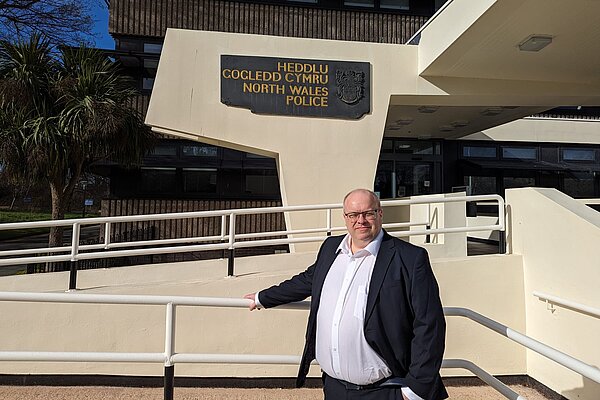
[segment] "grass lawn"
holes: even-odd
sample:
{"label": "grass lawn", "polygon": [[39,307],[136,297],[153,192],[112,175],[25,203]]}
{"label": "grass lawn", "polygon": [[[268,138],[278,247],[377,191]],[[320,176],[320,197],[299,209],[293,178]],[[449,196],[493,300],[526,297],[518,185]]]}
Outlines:
{"label": "grass lawn", "polygon": [[[0,211],[0,224],[5,223],[51,220],[51,213],[35,212],[11,211]],[[32,228],[28,229],[0,230],[0,240],[6,240],[29,236],[31,235],[48,233],[50,228]],[[81,214],[70,213],[65,215],[65,219],[81,218]],[[86,217],[93,217],[96,215],[86,215]]]}

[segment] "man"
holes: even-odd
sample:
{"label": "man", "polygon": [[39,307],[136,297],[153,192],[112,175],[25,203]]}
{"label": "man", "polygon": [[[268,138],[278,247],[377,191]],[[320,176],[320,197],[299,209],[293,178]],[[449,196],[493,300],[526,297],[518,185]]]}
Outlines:
{"label": "man", "polygon": [[328,238],[321,247],[315,263],[305,271],[271,288],[243,296],[251,301],[250,310],[261,307],[268,308],[312,297],[304,350],[297,381],[298,388],[304,384],[311,361],[316,358],[323,371],[325,400],[363,399],[368,400],[440,400],[448,397],[439,374],[444,349],[445,321],[435,278],[431,269],[427,253],[424,249],[392,237],[382,230],[383,214],[379,200],[373,192],[365,189],[355,189],[345,196],[343,206],[347,235]]}

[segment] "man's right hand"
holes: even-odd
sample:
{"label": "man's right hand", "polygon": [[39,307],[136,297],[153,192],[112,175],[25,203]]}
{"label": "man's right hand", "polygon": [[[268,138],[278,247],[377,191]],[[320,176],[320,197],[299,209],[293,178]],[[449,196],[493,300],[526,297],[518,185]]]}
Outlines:
{"label": "man's right hand", "polygon": [[257,309],[258,309],[256,304],[255,301],[256,297],[256,293],[252,293],[244,295],[244,298],[247,299],[251,300],[251,302],[248,307],[250,311]]}

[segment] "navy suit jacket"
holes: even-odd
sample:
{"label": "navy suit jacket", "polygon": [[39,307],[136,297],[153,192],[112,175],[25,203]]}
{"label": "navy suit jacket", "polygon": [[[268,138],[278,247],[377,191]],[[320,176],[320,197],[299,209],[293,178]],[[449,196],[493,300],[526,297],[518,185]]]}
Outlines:
{"label": "navy suit jacket", "polygon": [[[426,250],[391,236],[385,232],[373,270],[368,295],[364,323],[364,335],[369,345],[383,358],[395,377],[403,378],[403,383],[425,400],[440,400],[448,397],[439,373],[445,346],[445,321],[439,295],[438,286],[432,271]],[[321,246],[315,263],[299,274],[279,284],[259,292],[259,301],[266,308],[303,300],[311,295],[311,304],[307,327],[306,340],[297,380],[298,388],[304,384],[311,362],[315,358],[316,320],[324,280],[337,254],[337,249],[344,236],[330,237]]]}

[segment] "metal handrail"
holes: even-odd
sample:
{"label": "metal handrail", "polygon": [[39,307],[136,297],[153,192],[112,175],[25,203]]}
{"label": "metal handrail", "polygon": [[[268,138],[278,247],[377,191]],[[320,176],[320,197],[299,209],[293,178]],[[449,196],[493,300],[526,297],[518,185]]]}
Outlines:
{"label": "metal handrail", "polygon": [[[139,215],[62,220],[24,222],[0,224],[0,231],[5,230],[47,227],[63,227],[72,226],[73,232],[71,245],[52,248],[47,247],[34,249],[0,251],[0,257],[10,257],[0,259],[0,265],[28,264],[40,262],[54,262],[67,261],[76,262],[80,260],[114,257],[172,253],[209,250],[228,250],[232,252],[237,248],[272,245],[280,245],[322,241],[333,232],[344,230],[344,227],[333,227],[331,223],[332,210],[344,208],[342,204],[325,204],[319,205],[287,206],[159,214]],[[110,236],[111,225],[116,223],[131,222],[157,221],[179,219],[221,217],[221,236],[134,241],[111,243]],[[490,200],[497,202],[500,217],[496,225],[473,227],[459,227],[431,229],[430,221],[383,224],[384,228],[423,226],[427,229],[391,232],[393,236],[399,237],[404,236],[483,231],[505,231],[504,201],[500,195],[480,195],[440,198],[392,200],[382,201],[382,208],[395,206]],[[235,219],[242,215],[288,212],[317,211],[326,210],[325,226],[316,228],[245,234],[237,234],[235,230]],[[81,228],[90,225],[104,225],[105,231],[104,244],[79,245]],[[324,232],[325,236],[289,237],[295,235]],[[288,237],[279,239],[263,239],[279,235]],[[49,255],[21,257],[38,253],[47,253]],[[126,249],[133,246],[144,247],[140,249]],[[218,241],[221,243],[200,243],[206,241]],[[228,233],[225,226],[229,227]]]}
{"label": "metal handrail", "polygon": [[[0,292],[0,301],[67,303],[121,304],[136,305],[167,305],[166,322],[165,353],[89,353],[67,352],[0,352],[0,361],[82,361],[83,354],[93,360],[110,361],[111,354],[115,356],[114,362],[156,362],[160,359],[164,361],[167,368],[178,362],[200,362],[210,358],[222,360],[225,355],[207,355],[179,353],[174,353],[175,323],[175,307],[179,305],[188,306],[200,306],[246,308],[252,301],[245,299],[202,297],[140,295],[115,295],[68,293],[38,293],[16,292]],[[579,360],[555,349],[467,308],[455,307],[444,307],[444,315],[449,316],[458,316],[465,317],[498,333],[566,367],[600,384],[600,369]],[[309,309],[310,302],[306,301],[279,306],[278,309]],[[281,363],[285,360],[293,356],[275,356],[273,363]],[[250,362],[246,355],[237,360],[227,362]]]}
{"label": "metal handrail", "polygon": [[[247,308],[251,300],[228,298],[171,296],[141,295],[108,295],[100,294],[0,292],[0,301],[21,302],[68,303],[95,304],[160,305],[166,306],[165,330],[165,341],[164,352],[62,352],[0,351],[0,361],[41,361],[64,362],[102,362],[165,363],[165,400],[173,400],[174,364],[179,363],[224,363],[247,364],[299,364],[301,357],[290,355],[207,354],[187,353],[175,353],[176,321],[176,306],[201,306]],[[442,368],[462,368],[470,371],[510,400],[526,400],[500,381],[470,361],[459,359],[445,359],[442,364]],[[311,306],[309,301],[281,305],[278,309],[301,309],[306,310]],[[455,313],[459,310],[471,311],[467,309],[452,308]]]}
{"label": "metal handrail", "polygon": [[600,309],[559,297],[536,291],[534,291],[532,295],[539,298],[539,299],[544,301],[551,306],[556,305],[584,314],[595,317],[596,318],[600,318]]}
{"label": "metal handrail", "polygon": [[444,314],[447,316],[460,316],[468,318],[500,334],[549,359],[600,384],[600,369],[577,359],[527,336],[478,313],[469,309],[457,307],[444,307]]}

